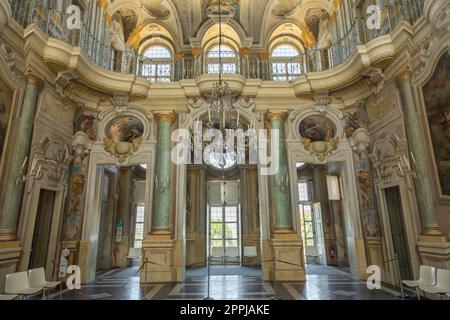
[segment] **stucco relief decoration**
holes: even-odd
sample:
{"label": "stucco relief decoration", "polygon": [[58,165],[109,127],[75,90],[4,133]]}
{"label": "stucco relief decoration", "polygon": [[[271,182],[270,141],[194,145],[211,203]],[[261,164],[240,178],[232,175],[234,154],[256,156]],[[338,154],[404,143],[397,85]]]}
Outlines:
{"label": "stucco relief decoration", "polygon": [[92,142],[87,134],[80,130],[75,135],[72,142],[73,152],[73,158],[70,183],[69,189],[67,215],[65,229],[65,240],[75,240],[79,238],[81,230],[81,224],[82,210],[81,205],[85,188],[86,178],[86,170],[85,159],[88,159],[89,149]]}
{"label": "stucco relief decoration", "polygon": [[141,3],[146,11],[153,16],[158,19],[164,19],[169,17],[170,15],[170,11],[162,4],[162,0],[141,0]]}
{"label": "stucco relief decoration", "polygon": [[278,4],[276,5],[272,11],[272,14],[276,17],[277,17],[281,18],[286,16],[291,13],[294,9],[296,9],[300,1],[296,0],[280,0]]}
{"label": "stucco relief decoration", "polygon": [[112,154],[120,163],[124,163],[128,158],[138,150],[140,145],[142,142],[142,138],[144,131],[143,123],[138,119],[132,116],[119,116],[112,120],[106,127],[105,138],[104,137],[105,150]]}
{"label": "stucco relief decoration", "polygon": [[357,171],[358,179],[360,190],[361,208],[363,219],[364,229],[367,236],[377,236],[379,232],[378,224],[376,215],[377,213],[376,207],[375,196],[373,186],[372,178],[370,174],[370,164],[367,156],[359,161],[357,165]]}
{"label": "stucco relief decoration", "polygon": [[306,150],[310,152],[321,162],[325,161],[332,152],[337,149],[339,142],[339,137],[337,137],[337,128],[333,121],[322,115],[313,115],[307,117],[301,121],[299,130],[302,138],[302,142]]}
{"label": "stucco relief decoration", "polygon": [[378,223],[376,202],[373,179],[370,173],[371,170],[369,158],[370,146],[370,141],[369,132],[363,128],[358,128],[352,135],[350,142],[352,149],[357,156],[355,160],[359,190],[360,205],[365,235],[371,237],[379,235],[379,228]]}
{"label": "stucco relief decoration", "polygon": [[14,52],[11,47],[6,44],[0,39],[0,58],[4,64],[7,68],[8,72],[15,78],[20,81],[23,81],[23,77],[21,73],[16,67],[16,56]]}
{"label": "stucco relief decoration", "polygon": [[217,17],[219,14],[219,3],[220,5],[222,19],[233,18],[239,19],[240,15],[240,0],[203,0],[204,15],[203,16],[204,19]]}
{"label": "stucco relief decoration", "polygon": [[364,103],[360,101],[357,105],[357,106],[356,110],[350,111],[345,113],[346,125],[344,129],[345,134],[347,138],[351,138],[353,136],[354,132],[361,128],[367,128],[367,126],[369,122],[368,116],[366,112]]}
{"label": "stucco relief decoration", "polygon": [[50,138],[44,137],[43,141],[32,146],[35,154],[31,166],[29,177],[31,182],[28,186],[27,192],[32,191],[35,181],[42,180],[46,181],[47,184],[54,187],[66,183],[67,173],[71,158],[69,154],[69,147],[60,136],[54,136]]}

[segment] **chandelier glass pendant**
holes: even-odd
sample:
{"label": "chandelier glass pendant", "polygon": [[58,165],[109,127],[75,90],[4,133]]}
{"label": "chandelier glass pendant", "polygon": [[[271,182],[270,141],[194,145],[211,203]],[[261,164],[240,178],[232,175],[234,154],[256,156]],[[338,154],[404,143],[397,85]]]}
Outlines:
{"label": "chandelier glass pendant", "polygon": [[239,114],[236,110],[237,116],[237,122],[227,122],[230,112],[234,111],[233,101],[234,97],[230,88],[229,83],[223,80],[222,41],[222,0],[218,0],[219,41],[218,64],[219,62],[218,81],[214,83],[210,92],[207,96],[210,103],[208,111],[208,129],[217,128],[217,122],[212,121],[211,113],[217,114],[218,126],[222,136],[215,140],[216,146],[207,159],[208,163],[223,169],[229,168],[235,164],[237,159],[237,154],[234,143],[234,139],[226,139],[227,135],[227,130],[233,130],[239,128]]}

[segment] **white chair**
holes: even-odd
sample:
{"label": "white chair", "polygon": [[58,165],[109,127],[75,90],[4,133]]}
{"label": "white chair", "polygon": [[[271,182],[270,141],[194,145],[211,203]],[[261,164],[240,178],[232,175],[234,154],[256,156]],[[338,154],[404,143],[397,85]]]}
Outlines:
{"label": "white chair", "polygon": [[7,301],[14,300],[19,296],[17,295],[0,295],[0,301]]}
{"label": "white chair", "polygon": [[257,258],[258,256],[257,251],[257,247],[255,246],[245,246],[244,249],[244,254],[243,252],[244,257],[249,258]]}
{"label": "white chair", "polygon": [[27,270],[22,272],[7,274],[6,276],[5,293],[13,295],[18,295],[21,299],[27,295],[31,295],[39,293],[45,289],[42,287],[38,288],[34,288],[30,287],[28,275]]}
{"label": "white chair", "polygon": [[427,293],[434,294],[438,294],[442,300],[444,295],[450,294],[450,270],[438,269],[437,270],[436,286],[420,286],[421,290]]}
{"label": "white chair", "polygon": [[[258,258],[257,247],[258,246],[245,246],[243,252],[243,257],[246,258],[252,259],[254,258]],[[259,260],[257,265],[258,267],[259,265]]]}
{"label": "white chair", "polygon": [[30,287],[35,288],[43,288],[43,297],[44,299],[47,291],[48,290],[54,289],[57,287],[62,283],[60,281],[50,282],[46,281],[45,276],[45,269],[43,268],[36,268],[38,269],[33,269],[28,271],[29,281]]}
{"label": "white chair", "polygon": [[133,265],[133,261],[141,259],[141,248],[131,248],[130,246],[129,252],[126,258],[127,259],[130,261],[131,261],[131,265]]}
{"label": "white chair", "polygon": [[212,248],[211,257],[213,260],[218,259],[223,265],[224,261],[224,248],[222,247],[214,247]]}
{"label": "white chair", "polygon": [[420,287],[423,286],[434,286],[436,283],[436,268],[429,266],[421,266],[420,269],[420,274],[419,279],[415,281],[411,280],[402,280],[403,284],[409,287],[414,288],[416,289],[418,300],[420,300]]}
{"label": "white chair", "polygon": [[320,255],[318,252],[316,247],[306,247],[306,249],[307,265],[312,264],[311,261],[313,261],[315,265],[319,264]]}

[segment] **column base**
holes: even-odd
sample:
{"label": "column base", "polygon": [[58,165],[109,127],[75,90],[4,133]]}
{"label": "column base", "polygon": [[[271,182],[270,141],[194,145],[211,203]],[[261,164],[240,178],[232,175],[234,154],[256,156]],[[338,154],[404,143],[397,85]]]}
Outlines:
{"label": "column base", "polygon": [[381,239],[380,237],[367,237],[367,251],[368,265],[375,265],[380,266],[380,267],[383,271],[385,267],[383,261],[383,257]]}
{"label": "column base", "polygon": [[251,234],[244,234],[242,238],[242,246],[244,247],[249,246],[258,248],[257,249],[257,257],[242,257],[242,265],[245,266],[249,266],[256,267],[261,265],[261,257],[260,240],[261,236],[260,233],[253,233]]}
{"label": "column base", "polygon": [[432,266],[439,268],[450,269],[450,243],[447,238],[447,237],[443,235],[439,236],[427,235],[423,235],[419,237],[418,250],[422,260],[422,264]]}
{"label": "column base", "polygon": [[263,247],[265,260],[263,276],[265,281],[304,281],[306,280],[303,257],[303,249],[301,241],[297,234],[295,232],[287,230],[280,230],[273,233],[271,239],[263,241]]}
{"label": "column base", "polygon": [[185,256],[184,252],[185,244],[185,240],[176,240],[172,239],[171,232],[159,231],[151,234],[143,241],[142,263],[144,264],[147,258],[148,262],[142,269],[141,274],[141,283],[155,283],[182,282],[185,278]]}
{"label": "column base", "polygon": [[4,292],[6,275],[10,273],[16,272],[22,249],[20,245],[19,241],[2,241],[0,244],[0,293]]}

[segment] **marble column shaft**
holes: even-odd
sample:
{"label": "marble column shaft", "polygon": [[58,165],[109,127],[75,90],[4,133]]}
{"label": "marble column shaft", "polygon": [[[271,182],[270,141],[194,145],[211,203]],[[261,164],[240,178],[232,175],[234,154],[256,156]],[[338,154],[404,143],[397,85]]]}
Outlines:
{"label": "marble column shaft", "polygon": [[287,158],[285,142],[285,131],[284,127],[285,113],[269,113],[269,119],[271,122],[272,130],[278,130],[279,134],[278,156],[279,164],[279,169],[277,173],[272,176],[272,189],[275,211],[275,229],[285,229],[289,230],[293,228],[289,186]]}
{"label": "marble column shaft", "polygon": [[2,212],[0,230],[6,231],[12,234],[17,228],[19,214],[24,186],[24,182],[20,181],[27,172],[27,167],[22,168],[29,154],[32,137],[34,118],[37,100],[39,92],[39,79],[32,75],[28,75],[19,123],[15,135],[16,139],[14,143],[14,147],[10,166],[8,179],[6,183],[5,200]]}
{"label": "marble column shaft", "polygon": [[404,115],[404,121],[410,149],[416,161],[415,168],[416,172],[419,176],[416,180],[415,184],[419,210],[423,228],[426,234],[431,230],[438,231],[436,219],[435,205],[432,190],[432,183],[428,168],[428,164],[429,160],[426,148],[421,136],[420,113],[418,112],[413,93],[413,88],[411,82],[411,72],[407,70],[397,76],[397,85],[399,89]]}
{"label": "marble column shaft", "polygon": [[171,181],[171,131],[172,123],[175,117],[172,113],[168,114],[165,113],[157,115],[159,121],[159,125],[156,167],[156,184],[154,201],[153,224],[152,231],[168,231],[170,228],[170,221],[169,217],[170,205]]}

